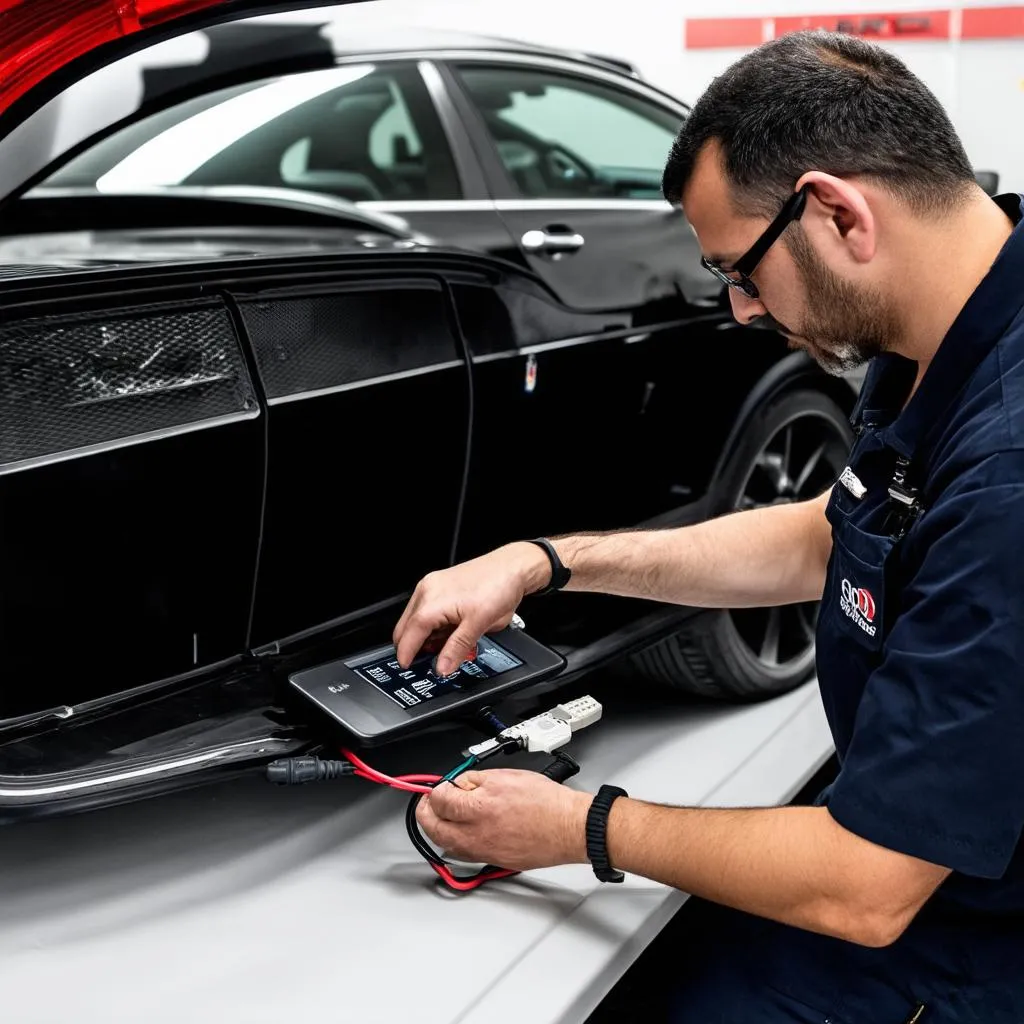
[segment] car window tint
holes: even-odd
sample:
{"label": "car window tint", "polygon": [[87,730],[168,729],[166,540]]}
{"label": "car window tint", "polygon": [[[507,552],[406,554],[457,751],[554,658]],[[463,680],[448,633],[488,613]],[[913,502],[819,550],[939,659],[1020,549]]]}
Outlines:
{"label": "car window tint", "polygon": [[469,95],[481,115],[506,170],[521,195],[540,198],[579,198],[607,196],[644,199],[661,198],[661,175],[681,117],[674,113],[628,91],[588,79],[539,69],[464,65],[458,71]]}
{"label": "car window tint", "polygon": [[43,184],[51,187],[93,185],[102,191],[115,192],[153,186],[273,186],[328,193],[352,201],[444,199],[459,198],[460,189],[452,157],[430,96],[415,65],[400,63],[350,65],[265,80],[204,95],[132,125],[78,156]]}

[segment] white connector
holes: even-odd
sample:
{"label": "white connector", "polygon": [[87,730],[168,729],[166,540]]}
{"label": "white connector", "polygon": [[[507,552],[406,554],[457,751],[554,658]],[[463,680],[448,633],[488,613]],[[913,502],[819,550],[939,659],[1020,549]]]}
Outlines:
{"label": "white connector", "polygon": [[515,740],[519,748],[532,752],[550,753],[570,740],[573,733],[595,723],[601,718],[603,709],[601,704],[591,696],[587,695],[558,705],[550,710],[505,729],[495,738],[486,740],[466,748],[463,755],[480,757],[491,754],[506,741]]}
{"label": "white connector", "polygon": [[500,734],[500,738],[516,740],[521,748],[531,752],[549,753],[568,742],[573,734],[568,721],[556,718],[548,711],[542,714],[511,727]]}
{"label": "white connector", "polygon": [[587,695],[582,697],[556,706],[550,713],[554,717],[567,721],[573,733],[596,722],[601,718],[603,709],[601,704],[591,696]]}
{"label": "white connector", "polygon": [[500,733],[498,739],[515,739],[520,747],[532,752],[550,753],[570,740],[574,732],[599,720],[602,713],[602,705],[589,695],[563,703],[550,710],[507,729]]}

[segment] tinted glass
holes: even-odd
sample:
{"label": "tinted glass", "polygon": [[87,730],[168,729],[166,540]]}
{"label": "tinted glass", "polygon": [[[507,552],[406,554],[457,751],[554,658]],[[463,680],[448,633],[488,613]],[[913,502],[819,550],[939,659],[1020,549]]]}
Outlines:
{"label": "tinted glass", "polygon": [[481,115],[510,177],[521,195],[540,198],[627,197],[642,199],[661,198],[661,177],[671,144],[681,121],[678,115],[643,98],[594,80],[537,69],[466,65],[459,69],[463,83]]}
{"label": "tinted glass", "polygon": [[94,186],[107,193],[154,186],[240,185],[281,187],[329,193],[353,201],[459,198],[456,172],[439,120],[417,69],[412,64],[352,65],[264,80],[222,90],[179,104],[117,133],[76,158],[45,182],[45,187]]}

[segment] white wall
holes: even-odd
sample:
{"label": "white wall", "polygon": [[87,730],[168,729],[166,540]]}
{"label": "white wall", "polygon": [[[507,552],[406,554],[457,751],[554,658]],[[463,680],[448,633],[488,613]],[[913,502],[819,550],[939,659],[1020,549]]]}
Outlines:
{"label": "white wall", "polygon": [[[517,0],[516,4],[483,0],[373,0],[341,8],[309,11],[303,16],[313,21],[335,17],[340,31],[412,25],[506,36],[554,46],[620,56],[633,61],[650,81],[692,103],[713,77],[746,51],[733,49],[687,50],[684,46],[684,22],[687,17],[757,17],[819,13],[833,9],[838,13],[914,11],[942,6],[923,0],[846,0],[837,4],[827,0],[732,0],[727,4],[703,0],[636,0],[602,9],[591,0]],[[1024,39],[1000,41],[920,41],[886,45],[929,85],[950,113],[975,167],[1000,171],[1002,188],[1024,190]],[[965,0],[959,8],[995,6],[985,0]],[[300,15],[290,14],[271,17],[295,21]]]}

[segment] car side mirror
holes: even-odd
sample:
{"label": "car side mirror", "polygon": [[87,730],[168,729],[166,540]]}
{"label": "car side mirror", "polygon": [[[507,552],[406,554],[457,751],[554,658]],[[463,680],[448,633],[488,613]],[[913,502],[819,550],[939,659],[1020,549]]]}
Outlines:
{"label": "car side mirror", "polygon": [[998,172],[992,171],[975,171],[975,179],[978,185],[990,196],[995,196],[998,191],[1000,178]]}

